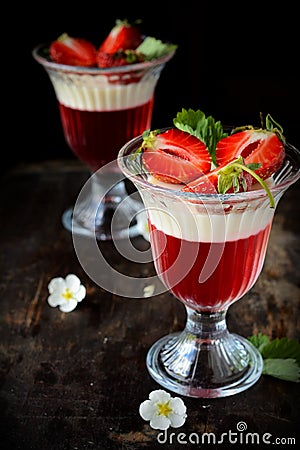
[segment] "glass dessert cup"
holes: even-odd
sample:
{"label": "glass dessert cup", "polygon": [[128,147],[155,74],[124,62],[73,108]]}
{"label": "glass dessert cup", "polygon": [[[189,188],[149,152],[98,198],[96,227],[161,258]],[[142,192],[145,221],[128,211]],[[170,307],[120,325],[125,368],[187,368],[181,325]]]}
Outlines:
{"label": "glass dessert cup", "polygon": [[[147,369],[155,381],[165,388],[185,396],[203,398],[223,397],[239,393],[252,386],[261,377],[263,362],[260,353],[246,338],[229,332],[226,322],[226,313],[231,304],[243,297],[255,283],[262,270],[275,210],[270,207],[270,200],[264,188],[236,194],[199,194],[172,189],[169,185],[150,183],[140,160],[140,154],[132,156],[142,143],[141,135],[121,148],[118,158],[119,167],[138,189],[147,212],[150,231],[150,239],[156,272],[164,285],[186,308],[187,318],[185,329],[181,332],[167,335],[155,342],[148,352],[146,361]],[[274,198],[276,207],[281,196],[300,176],[300,152],[287,143],[285,162],[281,169],[273,176],[270,189]]]}
{"label": "glass dessert cup", "polygon": [[[66,229],[75,233],[95,237],[100,240],[116,239],[139,234],[134,216],[140,209],[141,203],[139,198],[135,199],[128,196],[125,182],[116,161],[118,151],[122,145],[150,128],[153,110],[155,88],[162,70],[167,62],[173,57],[174,51],[158,59],[146,62],[106,69],[79,67],[60,64],[51,61],[48,55],[49,45],[39,45],[33,51],[33,56],[45,69],[52,83],[57,99],[65,140],[77,158],[86,164],[91,174],[88,184],[88,194],[81,197],[75,208],[69,208],[64,212],[62,220]],[[111,219],[118,208],[118,220],[115,219],[113,229]],[[127,196],[127,201],[121,206]]]}

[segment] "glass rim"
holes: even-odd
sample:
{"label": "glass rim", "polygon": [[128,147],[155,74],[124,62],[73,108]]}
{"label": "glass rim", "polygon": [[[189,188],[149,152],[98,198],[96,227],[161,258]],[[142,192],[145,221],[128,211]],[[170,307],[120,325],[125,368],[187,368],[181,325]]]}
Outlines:
{"label": "glass rim", "polygon": [[113,67],[104,68],[94,67],[76,66],[57,63],[53,61],[48,57],[44,56],[39,52],[49,49],[50,43],[41,43],[32,50],[32,54],[35,60],[41,64],[46,68],[55,70],[59,70],[64,72],[81,74],[92,75],[98,75],[117,74],[125,72],[133,72],[138,70],[142,70],[159,66],[166,63],[175,55],[176,49],[173,50],[159,58],[154,59],[147,61],[131,64]]}
{"label": "glass rim", "polygon": [[[228,202],[232,203],[244,201],[253,201],[262,197],[266,198],[269,196],[263,187],[245,192],[218,194],[210,194],[191,192],[186,192],[179,189],[175,189],[165,186],[152,184],[140,174],[133,174],[124,160],[129,159],[133,152],[127,153],[129,149],[136,150],[138,143],[142,143],[143,137],[144,136],[140,135],[127,142],[119,151],[117,160],[119,167],[126,176],[134,182],[146,189],[149,188],[165,195],[180,197],[192,201],[199,199],[208,203],[223,203]],[[286,164],[282,165],[280,169],[272,176],[274,177],[277,173],[279,179],[282,178],[280,181],[270,186],[268,186],[273,196],[282,192],[297,181],[300,177],[300,151],[290,143],[286,142],[285,145],[286,154],[295,160],[296,159],[298,164],[297,168],[291,167],[291,159],[285,158]],[[162,131],[173,127],[168,127],[159,129]],[[291,170],[285,174],[284,171],[289,169],[288,164]]]}

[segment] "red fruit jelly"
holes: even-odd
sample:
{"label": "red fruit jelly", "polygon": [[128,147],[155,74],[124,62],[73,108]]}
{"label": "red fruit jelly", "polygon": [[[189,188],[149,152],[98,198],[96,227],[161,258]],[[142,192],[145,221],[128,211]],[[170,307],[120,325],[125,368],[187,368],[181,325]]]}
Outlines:
{"label": "red fruit jelly", "polygon": [[[253,285],[261,272],[265,257],[271,227],[271,223],[256,234],[233,241],[219,242],[196,242],[185,240],[166,234],[150,223],[151,237],[151,246],[156,270],[164,285],[180,300],[189,307],[203,311],[213,311],[222,310],[243,296]],[[199,282],[199,277],[204,266],[211,255],[215,255],[215,260],[212,265],[213,269],[207,278]]]}
{"label": "red fruit jelly", "polygon": [[78,158],[89,166],[92,171],[95,171],[104,165],[116,159],[119,151],[122,146],[132,138],[141,134],[146,130],[150,128],[153,108],[153,96],[150,101],[132,108],[109,111],[87,111],[74,109],[59,103],[59,107],[64,134],[66,140],[68,144]]}

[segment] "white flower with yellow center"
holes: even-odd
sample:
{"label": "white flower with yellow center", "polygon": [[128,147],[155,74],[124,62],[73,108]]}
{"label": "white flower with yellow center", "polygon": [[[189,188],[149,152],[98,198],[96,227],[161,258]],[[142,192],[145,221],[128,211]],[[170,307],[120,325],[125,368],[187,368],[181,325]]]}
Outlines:
{"label": "white flower with yellow center", "polygon": [[170,427],[177,428],[183,425],[187,416],[186,411],[186,407],[182,399],[177,397],[173,398],[170,394],[163,390],[155,390],[150,393],[149,400],[146,400],[140,404],[139,411],[140,414],[143,419],[150,422],[150,426],[154,429],[166,430]]}
{"label": "white flower with yellow center", "polygon": [[51,307],[59,306],[59,309],[63,312],[69,312],[73,311],[76,307],[78,302],[82,301],[86,294],[86,289],[81,283],[80,279],[74,274],[69,274],[65,279],[61,277],[57,277],[52,279],[48,285],[48,289],[49,293],[48,302]]}

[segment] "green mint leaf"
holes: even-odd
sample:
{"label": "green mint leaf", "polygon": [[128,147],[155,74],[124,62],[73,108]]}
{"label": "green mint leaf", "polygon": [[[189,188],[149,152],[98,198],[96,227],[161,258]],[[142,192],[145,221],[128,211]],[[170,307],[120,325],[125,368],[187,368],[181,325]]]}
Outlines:
{"label": "green mint leaf", "polygon": [[142,53],[146,58],[148,60],[156,59],[161,57],[177,49],[178,46],[174,44],[169,43],[165,43],[160,40],[153,37],[148,36],[144,40],[137,48],[136,50],[138,53]]}
{"label": "green mint leaf", "polygon": [[199,110],[195,111],[191,109],[185,110],[187,109],[182,108],[182,111],[177,113],[176,117],[173,120],[174,125],[179,129],[193,135],[197,137],[201,140],[201,129],[205,126],[206,118],[205,114]]}
{"label": "green mint leaf", "polygon": [[270,340],[268,336],[261,333],[258,333],[258,335],[254,335],[248,338],[249,341],[261,352],[264,346],[270,343]]}
{"label": "green mint leaf", "polygon": [[200,110],[186,109],[182,108],[182,111],[177,113],[176,117],[173,120],[174,125],[179,129],[195,136],[199,139],[206,145],[211,156],[213,162],[215,166],[217,166],[216,157],[216,148],[218,141],[222,138],[227,136],[228,134],[223,132],[223,128],[220,121],[216,121],[212,116],[206,117],[204,113]]}
{"label": "green mint leaf", "polygon": [[285,358],[268,358],[264,360],[263,371],[261,372],[265,375],[269,375],[283,380],[294,382],[300,382],[300,368],[295,359],[289,358],[283,359]]}
{"label": "green mint leaf", "polygon": [[264,358],[290,358],[295,359],[300,366],[300,346],[299,342],[295,339],[290,339],[286,337],[281,338],[277,338],[273,340],[267,345],[264,346],[261,353]]}

